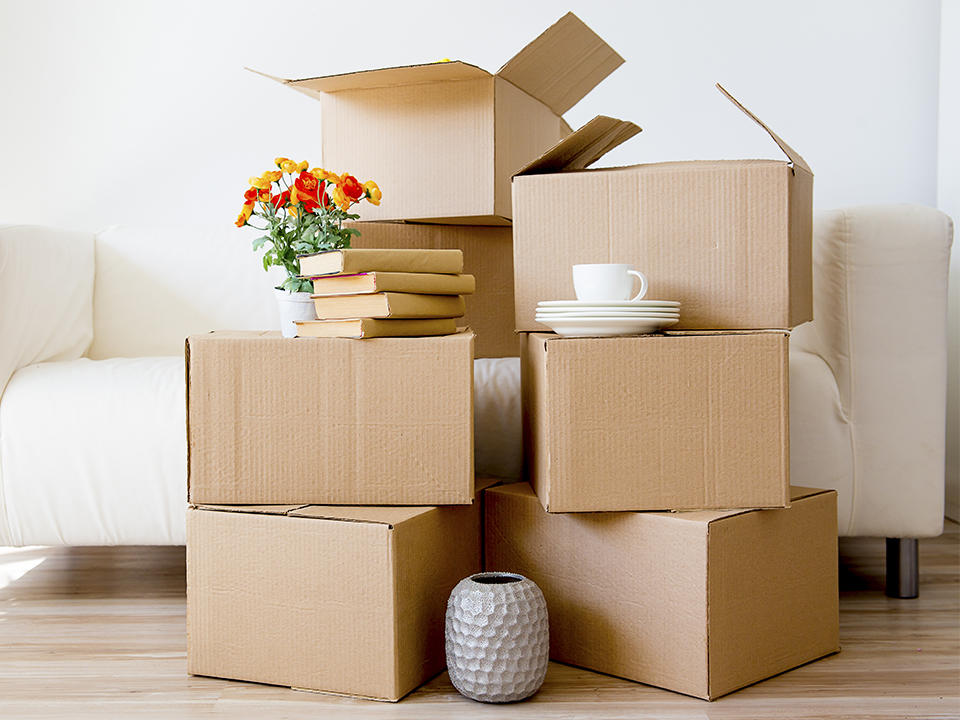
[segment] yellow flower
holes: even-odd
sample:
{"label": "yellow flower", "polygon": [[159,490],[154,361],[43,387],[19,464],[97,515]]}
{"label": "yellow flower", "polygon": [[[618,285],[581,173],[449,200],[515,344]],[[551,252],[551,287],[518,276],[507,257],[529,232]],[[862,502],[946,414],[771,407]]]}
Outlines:
{"label": "yellow flower", "polygon": [[295,218],[298,214],[298,207],[300,206],[295,205],[291,195],[291,203],[286,207],[287,213]]}
{"label": "yellow flower", "polygon": [[271,194],[270,190],[261,190],[259,194],[259,199],[263,202],[268,202],[271,198]]}
{"label": "yellow flower", "polygon": [[296,170],[298,173],[307,170],[309,167],[309,163],[308,161],[304,161],[298,164]]}
{"label": "yellow flower", "polygon": [[280,165],[281,171],[288,173],[296,173],[298,167],[296,163],[290,160],[284,160]]}
{"label": "yellow flower", "polygon": [[250,204],[244,204],[242,209],[235,223],[236,227],[243,227],[252,215],[253,207],[252,203]]}
{"label": "yellow flower", "polygon": [[275,163],[279,168],[285,162],[290,162],[289,158],[283,157],[279,157],[275,158]]}
{"label": "yellow flower", "polygon": [[369,202],[378,207],[382,198],[382,193],[377,184],[373,181],[368,181],[363,184],[366,197]]}
{"label": "yellow flower", "polygon": [[310,170],[310,174],[318,180],[331,182],[336,184],[340,182],[340,176],[334,173],[328,171],[322,168],[315,168]]}
{"label": "yellow flower", "polygon": [[440,63],[447,63],[452,61],[448,58],[443,58],[435,62]]}
{"label": "yellow flower", "polygon": [[337,185],[334,189],[331,197],[333,202],[343,210],[348,210],[353,202],[342,192],[341,186]]}
{"label": "yellow flower", "polygon": [[248,182],[252,187],[263,190],[270,190],[270,182],[264,178],[260,177],[250,177]]}
{"label": "yellow flower", "polygon": [[278,182],[283,175],[282,171],[276,170],[272,171],[266,171],[262,177],[272,183],[274,182]]}

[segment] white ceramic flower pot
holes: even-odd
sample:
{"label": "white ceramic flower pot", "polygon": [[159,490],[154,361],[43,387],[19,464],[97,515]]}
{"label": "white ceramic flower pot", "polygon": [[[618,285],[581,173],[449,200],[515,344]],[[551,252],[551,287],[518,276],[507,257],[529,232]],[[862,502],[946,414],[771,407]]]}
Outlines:
{"label": "white ceramic flower pot", "polygon": [[285,290],[274,289],[278,304],[280,320],[280,327],[283,337],[291,338],[296,336],[297,332],[296,321],[312,320],[316,319],[314,302],[308,292],[291,293]]}
{"label": "white ceramic flower pot", "polygon": [[520,575],[501,572],[485,572],[461,580],[449,596],[446,615],[446,657],[450,679],[455,688],[466,697],[482,702],[501,703],[522,700],[537,692],[544,680],[548,665],[549,647],[548,613],[543,594],[534,582]]}

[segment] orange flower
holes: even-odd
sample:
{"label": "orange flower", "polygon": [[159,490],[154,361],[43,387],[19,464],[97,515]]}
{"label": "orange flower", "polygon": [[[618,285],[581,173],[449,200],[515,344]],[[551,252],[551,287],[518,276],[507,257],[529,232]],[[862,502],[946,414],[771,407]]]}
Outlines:
{"label": "orange flower", "polygon": [[320,194],[321,192],[319,180],[311,174],[305,171],[301,171],[300,175],[294,180],[294,186],[291,190],[291,199],[295,202],[300,202],[306,212],[312,212],[320,203]]}
{"label": "orange flower", "polygon": [[250,177],[248,181],[249,185],[255,188],[260,189],[269,189],[271,182],[262,177]]}
{"label": "orange flower", "polygon": [[342,178],[341,182],[339,186],[342,190],[343,195],[355,202],[359,201],[361,197],[363,197],[365,192],[363,187],[354,176],[345,174]]}
{"label": "orange flower", "polygon": [[367,199],[370,203],[378,207],[382,198],[382,193],[377,184],[373,181],[368,181],[363,184],[363,188]]}
{"label": "orange flower", "polygon": [[255,201],[261,191],[254,187],[252,187],[244,193],[244,205],[252,205]]}
{"label": "orange flower", "polygon": [[282,171],[276,170],[272,171],[266,171],[262,176],[263,179],[267,180],[272,183],[278,182],[281,178],[283,174]]}

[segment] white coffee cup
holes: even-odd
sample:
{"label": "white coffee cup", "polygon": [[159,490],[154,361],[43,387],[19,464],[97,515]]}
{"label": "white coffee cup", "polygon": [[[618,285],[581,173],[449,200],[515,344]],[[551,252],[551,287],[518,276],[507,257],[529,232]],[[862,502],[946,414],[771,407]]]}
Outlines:
{"label": "white coffee cup", "polygon": [[[575,264],[573,268],[573,280],[577,299],[583,301],[627,301],[634,302],[643,298],[647,292],[648,282],[643,273],[632,269],[629,264]],[[640,291],[633,297],[634,278],[640,278]]]}

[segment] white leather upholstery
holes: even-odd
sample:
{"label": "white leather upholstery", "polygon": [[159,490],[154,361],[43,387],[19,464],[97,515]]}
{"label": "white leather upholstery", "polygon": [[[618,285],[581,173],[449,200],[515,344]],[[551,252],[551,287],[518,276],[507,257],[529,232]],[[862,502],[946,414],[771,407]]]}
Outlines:
{"label": "white leather upholstery", "polygon": [[186,466],[184,365],[183,357],[55,361],[26,367],[14,374],[0,403],[0,468],[10,544],[98,545],[105,544],[181,544],[185,542]]}
{"label": "white leather upholstery", "polygon": [[[943,520],[946,377],[946,333],[947,283],[953,224],[944,213],[917,205],[853,207],[820,215],[814,226],[814,322],[795,330],[791,363],[791,479],[794,484],[837,488],[840,492],[840,534],[895,537],[922,537],[939,535]],[[818,366],[811,354],[831,368],[833,387]],[[842,446],[849,441],[848,459],[843,458]]]}
{"label": "white leather upholstery", "polygon": [[34,226],[0,226],[0,394],[11,376],[17,369],[33,363],[78,358],[87,350],[92,338],[94,254],[94,235]]}

